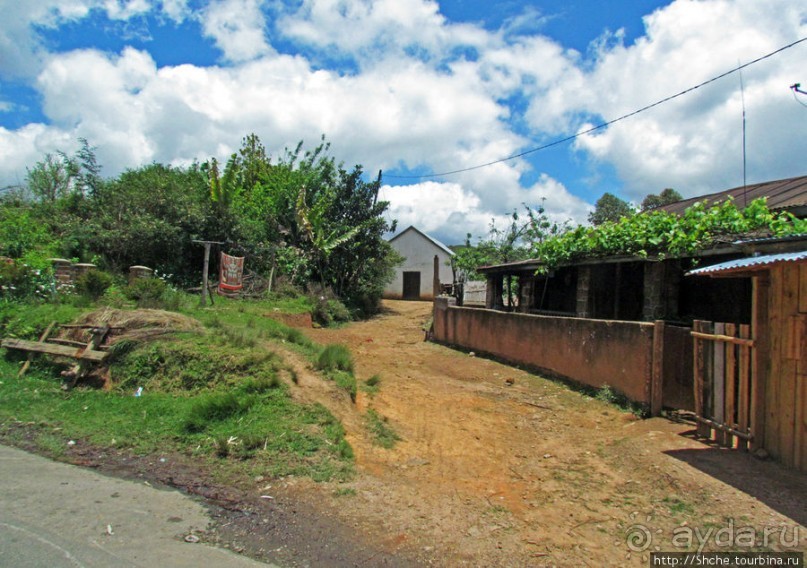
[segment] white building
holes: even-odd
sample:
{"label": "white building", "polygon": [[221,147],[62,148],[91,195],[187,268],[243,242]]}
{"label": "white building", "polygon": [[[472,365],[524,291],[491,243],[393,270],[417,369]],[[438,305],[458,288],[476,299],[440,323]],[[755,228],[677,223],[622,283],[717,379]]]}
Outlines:
{"label": "white building", "polygon": [[402,256],[406,259],[403,264],[396,267],[395,276],[391,283],[387,285],[382,297],[392,299],[417,300],[432,300],[434,296],[434,257],[438,259],[439,282],[449,284],[453,282],[453,275],[449,262],[454,253],[448,247],[412,226],[411,226],[389,240],[390,245]]}

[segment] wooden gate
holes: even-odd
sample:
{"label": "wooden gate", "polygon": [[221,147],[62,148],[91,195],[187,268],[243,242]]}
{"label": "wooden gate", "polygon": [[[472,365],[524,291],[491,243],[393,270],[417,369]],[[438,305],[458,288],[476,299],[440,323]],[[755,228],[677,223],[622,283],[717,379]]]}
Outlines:
{"label": "wooden gate", "polygon": [[754,347],[750,326],[695,320],[691,334],[694,341],[694,399],[698,435],[726,447],[747,450],[756,430],[752,424],[754,413],[752,358]]}

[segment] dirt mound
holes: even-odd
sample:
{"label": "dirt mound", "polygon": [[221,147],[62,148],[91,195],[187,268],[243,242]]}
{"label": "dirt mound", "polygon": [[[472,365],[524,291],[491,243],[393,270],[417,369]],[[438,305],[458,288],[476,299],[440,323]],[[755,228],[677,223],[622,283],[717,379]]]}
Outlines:
{"label": "dirt mound", "polygon": [[103,343],[110,345],[123,340],[141,341],[169,333],[184,331],[201,331],[204,327],[198,320],[178,313],[155,309],[123,310],[106,308],[84,314],[75,321],[75,327],[66,328],[68,338],[78,341],[88,341],[91,333],[90,328],[107,325],[111,328],[107,340]]}

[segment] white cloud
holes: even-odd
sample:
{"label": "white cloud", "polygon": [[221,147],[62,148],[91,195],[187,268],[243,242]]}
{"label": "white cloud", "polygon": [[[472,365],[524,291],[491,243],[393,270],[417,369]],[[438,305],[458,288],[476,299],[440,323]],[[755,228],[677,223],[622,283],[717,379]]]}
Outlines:
{"label": "white cloud", "polygon": [[271,48],[268,43],[265,36],[265,18],[261,8],[262,0],[214,0],[206,9],[202,17],[202,22],[205,35],[214,39],[215,43],[223,52],[225,59],[232,62],[242,62],[251,60],[271,52]]}
{"label": "white cloud", "polygon": [[[596,99],[578,99],[579,107],[609,120],[700,83],[807,35],[807,7],[787,0],[715,0],[703,3],[680,0],[646,17],[647,34],[629,48],[621,45],[601,51],[595,70],[585,76],[587,89],[597,94]],[[579,139],[576,147],[613,166],[626,184],[625,196],[636,200],[667,187],[674,187],[687,197],[742,184],[742,105],[739,74],[734,74],[678,99],[624,121],[597,134]],[[803,165],[794,163],[793,141],[785,125],[804,122],[804,112],[791,102],[788,87],[803,70],[806,45],[798,46],[743,71],[747,116],[748,166],[749,182],[803,174]]]}
{"label": "white cloud", "polygon": [[[348,167],[361,162],[370,174],[406,166],[438,172],[468,168],[510,156],[605,118],[613,118],[667,96],[807,34],[807,9],[787,0],[678,0],[645,18],[646,34],[631,45],[623,45],[619,31],[596,42],[591,60],[536,32],[541,16],[529,11],[497,31],[447,21],[431,0],[304,0],[285,12],[267,0],[212,0],[204,9],[192,11],[187,0],[34,0],[9,4],[6,11],[18,19],[0,24],[0,74],[32,72],[49,125],[32,124],[16,130],[0,129],[0,186],[24,177],[25,169],[48,151],[75,149],[76,137],[85,137],[97,148],[107,176],[147,162],[185,163],[235,152],[243,135],[256,132],[271,152],[295,145],[300,138],[313,146],[324,132]],[[624,197],[637,200],[671,185],[686,195],[741,184],[741,103],[737,76],[733,76],[577,141],[573,147],[584,178],[592,160],[614,168],[625,183]],[[384,188],[402,228],[412,223],[449,243],[461,242],[467,233],[485,235],[490,222],[526,205],[544,205],[554,221],[584,221],[591,205],[564,185],[520,158],[440,179]],[[208,67],[186,65],[158,67],[149,53],[129,48],[116,55],[94,50],[47,54],[30,24],[54,26],[84,18],[95,8],[114,18],[134,18],[144,14],[162,14],[177,22],[193,18],[222,51],[225,63]],[[803,152],[793,150],[800,140],[792,125],[803,123],[805,109],[793,101],[787,86],[801,79],[806,43],[745,71],[750,181],[803,174]],[[269,43],[270,35],[288,52],[304,43],[306,56],[277,53]],[[347,58],[356,65],[329,70],[326,62]]]}

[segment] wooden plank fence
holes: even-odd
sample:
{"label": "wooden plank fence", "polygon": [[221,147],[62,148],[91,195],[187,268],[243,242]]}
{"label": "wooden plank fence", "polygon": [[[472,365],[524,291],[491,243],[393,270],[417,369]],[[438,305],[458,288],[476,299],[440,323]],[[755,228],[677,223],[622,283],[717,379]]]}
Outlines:
{"label": "wooden plank fence", "polygon": [[755,344],[751,336],[750,326],[696,320],[693,325],[692,335],[694,343],[694,389],[695,413],[698,424],[697,432],[699,436],[713,440],[721,446],[747,451],[756,429],[752,423],[751,398],[753,379],[751,356]]}

